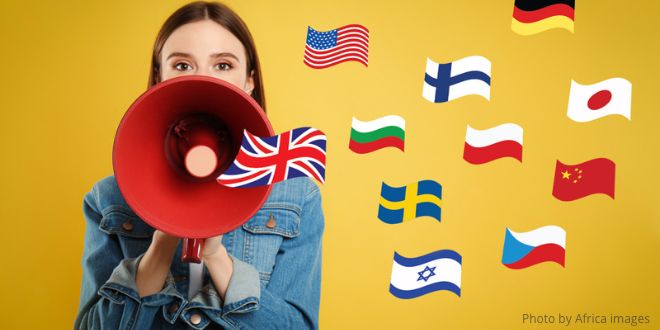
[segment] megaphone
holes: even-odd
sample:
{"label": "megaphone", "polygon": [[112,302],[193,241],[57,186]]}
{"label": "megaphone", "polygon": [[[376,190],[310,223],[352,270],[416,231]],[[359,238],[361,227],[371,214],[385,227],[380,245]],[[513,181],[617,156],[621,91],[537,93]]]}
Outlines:
{"label": "megaphone", "polygon": [[243,224],[261,208],[271,189],[271,185],[251,188],[228,188],[217,183],[216,178],[232,163],[240,147],[244,129],[258,136],[272,136],[274,132],[264,112],[255,100],[238,88],[222,80],[203,76],[183,76],[162,82],[148,90],[134,102],[123,116],[116,133],[113,149],[113,167],[118,186],[125,200],[135,213],[151,226],[168,234],[183,238],[182,261],[200,263],[204,239],[226,233]]}

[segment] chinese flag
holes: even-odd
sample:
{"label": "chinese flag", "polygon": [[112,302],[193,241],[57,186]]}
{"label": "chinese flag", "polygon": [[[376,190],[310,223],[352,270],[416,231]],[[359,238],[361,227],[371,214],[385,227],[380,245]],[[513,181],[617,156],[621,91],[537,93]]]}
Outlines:
{"label": "chinese flag", "polygon": [[553,196],[562,201],[572,201],[592,194],[601,193],[606,194],[614,200],[615,174],[615,163],[609,159],[605,158],[598,158],[574,165],[566,165],[557,160],[556,165],[553,189]]}

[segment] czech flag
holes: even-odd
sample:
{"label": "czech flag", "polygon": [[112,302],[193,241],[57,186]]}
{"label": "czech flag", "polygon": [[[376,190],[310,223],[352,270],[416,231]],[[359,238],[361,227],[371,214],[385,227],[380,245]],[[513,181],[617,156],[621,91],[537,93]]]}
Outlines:
{"label": "czech flag", "polygon": [[504,244],[502,263],[507,267],[513,269],[520,269],[529,267],[543,262],[550,261],[557,263],[564,267],[565,263],[565,252],[566,234],[565,230],[558,226],[550,225],[527,232],[517,233],[507,228]]}

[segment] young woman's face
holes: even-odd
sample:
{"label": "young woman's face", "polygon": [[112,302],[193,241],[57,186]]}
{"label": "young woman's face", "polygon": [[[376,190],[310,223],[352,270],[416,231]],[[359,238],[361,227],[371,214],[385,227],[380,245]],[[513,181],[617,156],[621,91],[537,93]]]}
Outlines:
{"label": "young woman's face", "polygon": [[222,79],[242,89],[250,95],[254,86],[252,76],[247,74],[247,66],[245,49],[241,42],[230,32],[226,28],[211,20],[203,20],[197,22],[189,23],[181,26],[174,31],[165,42],[161,54],[161,81],[184,75],[202,75]]}

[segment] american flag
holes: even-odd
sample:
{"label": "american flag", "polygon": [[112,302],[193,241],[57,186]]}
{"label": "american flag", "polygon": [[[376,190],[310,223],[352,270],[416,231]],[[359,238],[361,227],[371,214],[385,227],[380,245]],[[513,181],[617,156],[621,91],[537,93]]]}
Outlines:
{"label": "american flag", "polygon": [[358,24],[351,24],[326,32],[319,32],[308,26],[308,30],[304,55],[304,63],[313,68],[318,69],[329,67],[345,61],[357,61],[368,67],[368,52],[369,32],[367,28]]}
{"label": "american flag", "polygon": [[231,166],[216,179],[220,184],[230,187],[254,187],[267,185],[292,178],[305,176],[313,178],[323,183],[325,175],[326,145],[327,138],[323,132],[317,129],[309,127],[301,127],[271,137],[261,138],[255,136],[245,130],[242,144],[237,156]]}

